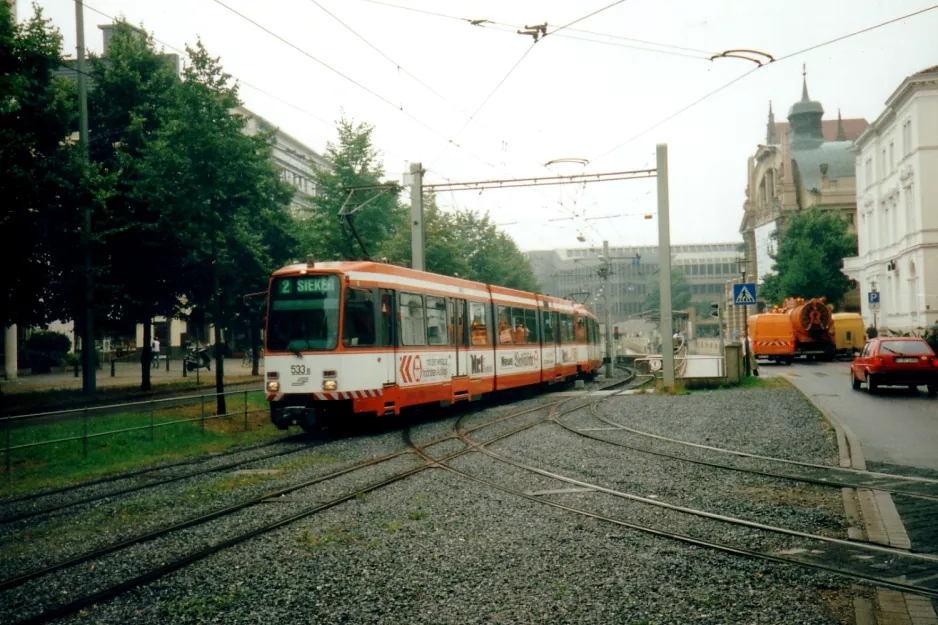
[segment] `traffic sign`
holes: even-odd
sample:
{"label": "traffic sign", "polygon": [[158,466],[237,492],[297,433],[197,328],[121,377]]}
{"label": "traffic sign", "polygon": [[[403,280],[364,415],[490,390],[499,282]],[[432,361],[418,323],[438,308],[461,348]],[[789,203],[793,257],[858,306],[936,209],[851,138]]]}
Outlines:
{"label": "traffic sign", "polygon": [[756,285],[752,283],[733,284],[733,299],[734,305],[741,306],[756,305]]}
{"label": "traffic sign", "polygon": [[868,294],[868,304],[880,304],[880,293],[877,291],[869,291]]}

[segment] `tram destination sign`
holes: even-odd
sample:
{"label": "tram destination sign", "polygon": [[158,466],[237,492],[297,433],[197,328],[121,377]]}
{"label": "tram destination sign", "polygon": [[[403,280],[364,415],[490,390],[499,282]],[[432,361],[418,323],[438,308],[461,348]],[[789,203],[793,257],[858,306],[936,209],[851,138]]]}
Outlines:
{"label": "tram destination sign", "polygon": [[277,290],[278,295],[288,297],[292,295],[314,295],[334,293],[336,290],[336,277],[331,275],[297,278],[285,278],[280,280]]}

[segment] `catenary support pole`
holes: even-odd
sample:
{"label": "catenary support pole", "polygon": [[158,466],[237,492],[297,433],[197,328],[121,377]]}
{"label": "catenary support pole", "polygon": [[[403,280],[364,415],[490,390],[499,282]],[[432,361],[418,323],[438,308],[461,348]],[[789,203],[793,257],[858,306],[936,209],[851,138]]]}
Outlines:
{"label": "catenary support pole", "polygon": [[675,381],[672,320],[670,234],[669,225],[668,161],[667,144],[658,144],[656,148],[656,160],[658,207],[659,247],[660,327],[662,338],[663,383],[666,388],[673,388]]}
{"label": "catenary support pole", "polygon": [[[85,303],[84,317],[81,330],[83,375],[82,388],[84,394],[94,394],[96,387],[96,357],[94,339],[93,296],[93,273],[91,243],[91,206],[86,202],[83,208],[83,225],[81,239],[84,255],[85,291],[84,295]],[[83,0],[75,0],[77,45],[76,54],[76,62],[79,108],[79,134],[80,154],[86,166],[89,158],[87,83],[85,64],[84,30],[83,17]]]}
{"label": "catenary support pole", "polygon": [[611,378],[614,370],[615,355],[612,321],[612,313],[610,301],[610,293],[609,276],[611,272],[611,264],[609,243],[607,240],[603,242],[603,255],[604,271],[602,272],[603,282],[603,290],[605,314],[605,341],[606,347],[605,374],[607,378]]}
{"label": "catenary support pole", "polygon": [[411,223],[412,245],[412,261],[411,265],[414,270],[425,271],[425,236],[423,202],[423,172],[421,163],[417,162],[410,165],[411,183]]}
{"label": "catenary support pole", "polygon": [[719,349],[719,356],[720,376],[726,376],[726,357],[725,346],[724,323],[724,313],[725,305],[723,301],[718,304],[718,313]]}

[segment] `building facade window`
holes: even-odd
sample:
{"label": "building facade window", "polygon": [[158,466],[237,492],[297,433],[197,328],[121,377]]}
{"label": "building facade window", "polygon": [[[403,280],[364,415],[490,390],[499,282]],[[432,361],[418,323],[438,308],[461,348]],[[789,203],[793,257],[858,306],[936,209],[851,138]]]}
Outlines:
{"label": "building facade window", "polygon": [[895,172],[896,168],[895,152],[894,147],[894,142],[891,141],[889,144],[889,157],[890,173]]}
{"label": "building facade window", "polygon": [[911,120],[906,120],[902,127],[902,132],[903,142],[902,147],[903,151],[903,155],[909,155],[912,151],[912,139]]}
{"label": "building facade window", "polygon": [[913,185],[911,184],[903,188],[905,199],[906,215],[908,227],[908,232],[911,233],[915,231],[916,227],[915,202],[914,203]]}
{"label": "building facade window", "polygon": [[873,178],[872,159],[871,157],[867,159],[865,165],[865,174],[864,178],[866,186],[870,186],[873,182]]}

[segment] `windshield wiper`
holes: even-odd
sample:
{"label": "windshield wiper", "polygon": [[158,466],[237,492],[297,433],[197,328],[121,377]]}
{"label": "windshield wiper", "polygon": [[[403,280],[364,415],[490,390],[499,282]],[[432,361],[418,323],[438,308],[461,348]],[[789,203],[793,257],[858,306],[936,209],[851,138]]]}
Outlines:
{"label": "windshield wiper", "polygon": [[881,349],[885,351],[888,351],[894,354],[900,354],[900,352],[898,352],[892,349],[887,346],[881,345]]}
{"label": "windshield wiper", "polygon": [[289,351],[297,357],[302,359],[302,354],[299,348],[291,348]]}

